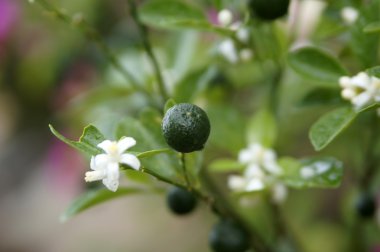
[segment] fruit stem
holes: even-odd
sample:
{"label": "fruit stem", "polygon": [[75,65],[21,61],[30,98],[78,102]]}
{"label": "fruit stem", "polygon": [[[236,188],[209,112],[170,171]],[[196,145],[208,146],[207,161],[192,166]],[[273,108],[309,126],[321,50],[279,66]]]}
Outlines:
{"label": "fruit stem", "polygon": [[185,153],[181,153],[180,156],[181,154],[181,162],[184,178],[185,176],[186,186],[189,191],[192,191],[192,189],[188,175],[186,167],[186,162]]}
{"label": "fruit stem", "polygon": [[159,91],[164,103],[169,98],[162,75],[162,73],[157,59],[153,51],[148,35],[148,30],[147,28],[141,21],[138,14],[136,5],[134,1],[133,0],[129,0],[130,12],[132,17],[135,22],[140,33],[141,38],[142,40],[142,44],[150,60],[154,70],[156,77]]}
{"label": "fruit stem", "polygon": [[272,248],[268,246],[257,232],[250,226],[233,205],[227,195],[224,195],[213,181],[213,180],[206,169],[201,169],[200,174],[202,181],[205,185],[208,191],[209,190],[213,197],[213,202],[216,206],[218,211],[217,214],[223,217],[232,219],[243,228],[246,232],[250,234],[251,240],[251,246],[254,251],[259,252],[273,252]]}

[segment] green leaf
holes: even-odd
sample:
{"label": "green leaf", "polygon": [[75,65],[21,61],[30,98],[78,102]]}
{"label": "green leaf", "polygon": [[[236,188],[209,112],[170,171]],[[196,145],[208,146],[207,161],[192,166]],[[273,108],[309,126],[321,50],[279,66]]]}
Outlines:
{"label": "green leaf", "polygon": [[147,151],[139,153],[136,156],[140,159],[150,157],[160,154],[165,153],[173,153],[173,150],[167,148],[165,149],[159,149]]}
{"label": "green leaf", "polygon": [[296,72],[306,78],[308,78],[325,83],[329,83],[333,86],[337,86],[339,77],[347,74],[347,72],[340,64],[335,58],[328,53],[317,48],[311,47],[304,47],[289,53],[288,58],[289,64],[292,68]]}
{"label": "green leaf", "polygon": [[366,71],[369,75],[374,76],[378,78],[380,78],[380,66],[376,66],[371,68],[370,68],[366,70]]}
{"label": "green leaf", "polygon": [[236,160],[230,159],[218,159],[214,161],[208,166],[208,169],[213,172],[240,172],[245,169],[246,165],[240,163]]}
{"label": "green leaf", "polygon": [[248,124],[247,133],[247,138],[249,143],[256,143],[254,142],[260,143],[265,146],[268,147],[274,146],[273,145],[276,140],[277,134],[277,127],[276,120],[273,114],[267,109],[262,109],[256,113],[251,119]]}
{"label": "green leaf", "polygon": [[324,88],[316,88],[307,93],[298,104],[300,106],[306,106],[327,105],[332,105],[343,104],[344,102],[342,98],[341,97],[340,90],[338,89]]}
{"label": "green leaf", "polygon": [[171,0],[154,0],[152,1],[148,1],[139,8],[139,15],[141,19],[145,24],[150,25],[155,27],[168,28],[174,28],[184,22],[189,22],[194,21],[205,20],[205,16],[200,9],[194,6],[181,1]]}
{"label": "green leaf", "polygon": [[[380,1],[370,1],[369,3],[361,6],[360,13],[357,20],[354,24],[350,26],[350,37],[348,42],[353,53],[357,58],[361,64],[363,68],[367,68],[372,66],[376,64],[377,62],[379,39],[379,33],[369,33],[364,31],[368,24],[376,22],[380,19],[379,11],[380,5]],[[371,29],[375,29],[372,25]]]}
{"label": "green leaf", "polygon": [[317,121],[311,128],[309,132],[309,137],[314,148],[318,151],[324,148],[340,134],[343,130],[349,126],[356,117],[357,113],[350,107],[341,107],[330,112],[324,115],[320,118]]}
{"label": "green leaf", "polygon": [[215,66],[211,66],[206,69],[202,68],[202,69],[191,72],[175,86],[174,93],[175,100],[179,102],[186,102],[193,101],[201,93],[206,89],[212,80],[217,74],[217,70]]}
{"label": "green leaf", "polygon": [[380,21],[376,21],[378,22],[374,22],[366,25],[363,30],[366,33],[375,33],[380,32]]}
{"label": "green leaf", "polygon": [[283,182],[287,185],[294,188],[334,188],[340,185],[342,179],[343,173],[343,167],[342,162],[331,157],[317,158],[306,159],[299,161],[293,158],[289,157],[285,157],[280,159],[279,160],[279,165],[283,168],[284,172],[282,179]]}
{"label": "green leaf", "polygon": [[169,109],[177,104],[174,99],[171,99],[167,100],[164,106],[164,113],[166,113]]}
{"label": "green leaf", "polygon": [[62,222],[66,221],[77,214],[85,210],[102,203],[120,197],[137,193],[142,192],[142,190],[137,188],[127,188],[119,187],[116,192],[109,191],[108,189],[104,188],[96,190],[89,191],[85,193],[73,202],[65,212],[61,215],[60,219]]}
{"label": "green leaf", "polygon": [[105,138],[95,126],[91,125],[85,127],[81,137],[80,137],[79,141],[76,141],[70,140],[65,137],[55,130],[52,125],[48,125],[51,131],[56,137],[70,146],[78,150],[88,154],[91,155],[96,155],[101,153],[102,152],[97,146],[99,143],[105,140]]}

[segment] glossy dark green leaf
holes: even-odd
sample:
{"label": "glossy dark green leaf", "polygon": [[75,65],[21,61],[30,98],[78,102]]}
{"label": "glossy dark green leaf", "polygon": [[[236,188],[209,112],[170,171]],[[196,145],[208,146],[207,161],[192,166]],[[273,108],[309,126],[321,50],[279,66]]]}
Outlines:
{"label": "glossy dark green leaf", "polygon": [[324,115],[320,118],[314,123],[309,132],[309,137],[314,148],[318,151],[324,148],[340,134],[343,130],[349,126],[356,117],[357,113],[350,107],[343,107],[334,110]]}
{"label": "glossy dark green leaf", "polygon": [[326,83],[329,83],[333,86],[338,86],[338,80],[342,75],[346,75],[348,73],[333,56],[326,52],[314,47],[304,47],[291,52],[290,52],[288,56],[288,61],[291,68],[303,77]]}
{"label": "glossy dark green leaf", "polygon": [[108,201],[114,199],[125,196],[142,192],[142,190],[137,188],[127,188],[119,187],[116,192],[109,191],[108,189],[104,188],[96,190],[86,192],[73,202],[65,212],[61,215],[60,219],[62,222],[66,221],[77,214],[83,212],[83,211],[100,204]]}
{"label": "glossy dark green leaf", "polygon": [[52,125],[48,125],[51,131],[56,137],[70,146],[78,150],[88,154],[91,155],[96,155],[102,152],[97,146],[99,143],[105,140],[105,138],[95,126],[91,125],[85,127],[81,137],[80,137],[79,141],[76,141],[70,140],[65,137],[55,130]]}

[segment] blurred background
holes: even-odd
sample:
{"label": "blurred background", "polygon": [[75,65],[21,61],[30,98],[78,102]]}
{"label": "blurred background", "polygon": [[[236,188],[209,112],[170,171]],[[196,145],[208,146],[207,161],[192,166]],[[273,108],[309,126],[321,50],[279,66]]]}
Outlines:
{"label": "blurred background", "polygon": [[[63,224],[59,222],[59,217],[74,198],[78,196],[85,188],[83,177],[89,163],[78,153],[55,138],[48,129],[48,124],[52,123],[70,137],[78,138],[84,125],[90,121],[103,120],[96,117],[103,106],[96,107],[97,112],[91,112],[87,109],[95,102],[83,96],[90,90],[97,88],[106,69],[102,58],[88,41],[77,30],[56,20],[38,6],[22,0],[0,0],[0,252],[17,252],[132,251],[180,251],[207,251],[207,234],[211,224],[209,212],[200,210],[188,217],[177,218],[168,211],[163,195],[139,195],[113,201],[95,208]],[[126,15],[125,5],[120,1],[55,1],[59,4],[63,3],[69,13],[82,12],[116,48],[124,43],[134,43],[126,37],[126,30],[117,27]],[[115,111],[108,117],[125,112],[127,106]],[[75,99],[88,99],[80,106],[75,105]],[[117,30],[123,31],[118,33],[119,38],[112,35]]]}
{"label": "blurred background", "polygon": [[[75,139],[79,137],[84,126],[92,122],[109,136],[115,120],[125,115],[135,115],[147,102],[138,95],[133,95],[95,47],[77,29],[57,20],[37,5],[23,0],[0,0],[0,252],[94,252],[99,251],[180,252],[208,251],[208,233],[216,218],[206,207],[200,204],[194,214],[184,217],[176,217],[167,210],[164,195],[139,195],[122,198],[96,207],[79,215],[65,223],[59,223],[59,216],[76,197],[87,188],[82,177],[90,165],[87,159],[55,138],[48,129],[49,122],[66,136]],[[344,251],[347,239],[352,239],[345,222],[353,217],[353,202],[358,190],[351,186],[355,181],[354,177],[360,173],[361,154],[354,155],[345,151],[347,144],[364,141],[357,132],[362,124],[367,122],[365,118],[350,129],[338,142],[331,145],[325,152],[345,161],[346,167],[343,185],[339,190],[314,190],[292,191],[284,207],[286,216],[296,235],[302,237],[300,242],[307,252]],[[219,153],[209,153],[211,158],[219,155],[236,156],[237,152],[244,147],[244,119],[251,111],[242,101],[256,109],[262,100],[259,87],[250,84],[262,81],[268,72],[261,72],[254,63],[232,66],[225,62],[218,65],[210,86],[198,102],[209,101],[208,112],[215,128],[211,136],[210,143]],[[125,64],[132,69],[138,79],[152,83],[153,74],[141,52],[140,41],[134,25],[129,22],[125,1],[81,0],[55,1],[69,13],[85,17],[88,22],[95,26]],[[308,127],[322,114],[332,107],[299,108],[294,105],[310,90],[293,72],[287,70],[281,103],[282,121],[277,149],[281,155],[293,155],[297,157],[315,154],[307,138]],[[193,72],[204,66],[209,61],[202,62],[203,57],[209,57],[208,52],[213,49],[215,36],[209,34],[179,33],[164,33],[156,31],[154,41],[166,50],[157,51],[163,65],[176,64],[170,57],[180,50],[185,51],[183,57],[192,57]],[[339,16],[340,3],[335,3],[325,12],[326,18],[316,31],[300,31],[299,45],[312,40],[326,47],[340,50],[348,39],[347,35],[335,36],[341,27]],[[365,222],[365,231],[370,233],[369,242],[374,249],[379,242],[379,228],[375,221]],[[166,83],[174,83],[184,63],[176,68],[164,67]],[[349,68],[356,69],[356,64],[348,54],[341,57],[347,59]],[[215,16],[216,10],[210,10],[210,14]],[[182,45],[192,49],[183,50]],[[311,26],[316,26],[317,21],[313,21]],[[312,13],[317,9],[308,9]]]}

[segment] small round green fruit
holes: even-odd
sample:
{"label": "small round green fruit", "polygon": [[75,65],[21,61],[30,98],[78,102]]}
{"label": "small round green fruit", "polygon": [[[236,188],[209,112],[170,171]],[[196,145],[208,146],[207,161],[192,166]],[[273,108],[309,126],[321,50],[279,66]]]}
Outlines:
{"label": "small round green fruit", "polygon": [[169,146],[170,146],[178,152],[187,153],[203,149],[210,133],[210,123],[207,114],[199,107],[193,104],[185,103],[181,103],[170,108],[166,113],[163,119],[162,128],[163,135]]}
{"label": "small round green fruit", "polygon": [[192,193],[186,190],[179,187],[173,187],[169,189],[167,196],[167,203],[171,211],[176,214],[180,215],[184,215],[189,213],[193,211],[197,204],[197,200],[196,199]]}
{"label": "small round green fruit", "polygon": [[249,247],[249,237],[245,230],[244,230],[237,224],[230,220],[222,220],[214,226],[209,236],[209,242],[210,246],[214,252],[245,252]]}

